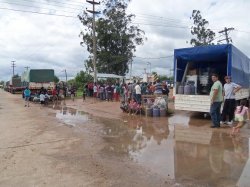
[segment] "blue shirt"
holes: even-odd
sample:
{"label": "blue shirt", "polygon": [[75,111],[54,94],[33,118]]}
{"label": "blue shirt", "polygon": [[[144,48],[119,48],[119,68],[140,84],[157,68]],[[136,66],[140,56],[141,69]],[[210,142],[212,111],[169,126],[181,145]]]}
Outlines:
{"label": "blue shirt", "polygon": [[162,84],[160,83],[156,83],[155,86],[155,92],[153,93],[158,94],[162,94]]}
{"label": "blue shirt", "polygon": [[26,97],[30,97],[31,91],[29,89],[25,89],[24,92],[24,96]]}

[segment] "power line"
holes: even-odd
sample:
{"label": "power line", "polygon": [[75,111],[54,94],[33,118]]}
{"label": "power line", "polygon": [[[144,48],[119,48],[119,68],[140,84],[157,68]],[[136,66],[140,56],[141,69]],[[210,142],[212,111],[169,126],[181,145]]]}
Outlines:
{"label": "power line", "polygon": [[235,29],[234,31],[246,33],[249,33],[250,35],[250,31],[246,31]]}
{"label": "power line", "polygon": [[68,3],[63,2],[65,3],[59,1],[49,0],[49,2],[53,2],[61,4],[69,5],[76,6],[82,5],[84,3],[86,2],[76,2],[71,0],[71,3],[66,2]]}
{"label": "power line", "polygon": [[[165,24],[175,26],[182,27],[185,25],[178,25],[178,23],[177,22],[173,22],[169,21],[171,22],[166,21],[156,20],[150,20],[151,23],[149,24],[153,23],[152,22],[157,24],[161,24],[161,23],[165,25]],[[149,21],[147,19],[141,18],[136,18],[135,21]]]}
{"label": "power line", "polygon": [[[45,15],[52,16],[56,16],[70,18],[77,18],[77,16],[75,16],[60,14],[44,13],[36,11],[31,11],[16,9],[10,8],[0,7],[0,9],[5,10],[20,12],[29,13]],[[179,26],[175,25],[177,26],[171,25],[173,26],[161,24],[153,24],[137,22],[132,23],[134,24],[143,25],[155,26],[164,27],[174,28],[187,29],[191,29],[191,27],[185,26]],[[235,31],[240,32],[249,33],[250,35],[250,31],[244,31],[236,29],[235,30]],[[213,30],[218,30],[220,29],[216,29],[210,28]]]}
{"label": "power line", "polygon": [[36,8],[41,9],[48,10],[52,11],[50,10],[56,11],[60,11],[70,13],[75,13],[77,12],[73,12],[64,10],[58,10],[47,8],[43,8],[36,6],[27,5],[15,3],[9,2],[0,2],[1,3],[7,4],[20,6],[25,7]]}
{"label": "power line", "polygon": [[28,13],[39,14],[43,15],[56,16],[70,18],[77,18],[77,16],[73,16],[65,15],[57,14],[45,13],[34,11],[28,11],[15,9],[7,8],[0,7],[0,9],[13,11],[20,12]]}
{"label": "power line", "polygon": [[137,22],[133,22],[133,24],[145,25],[156,26],[164,27],[168,27],[172,28],[170,27],[177,28],[188,29],[192,29],[190,27],[184,26],[170,26],[168,25],[154,24],[143,23]]}
{"label": "power line", "polygon": [[[135,19],[139,18],[140,19],[148,19],[160,21],[167,22],[180,23],[184,23],[182,20],[174,20],[166,18],[160,17],[159,18],[157,17],[143,16],[137,15],[136,13],[135,18]],[[185,21],[185,24],[187,22],[189,21]]]}
{"label": "power line", "polygon": [[[181,20],[174,18],[167,17],[169,18],[160,16],[145,14],[135,13],[135,15],[140,15],[146,17],[151,17],[163,19],[168,20],[176,21],[177,22]],[[132,11],[131,13],[133,14]]]}
{"label": "power line", "polygon": [[[76,9],[76,5],[73,9],[73,7],[58,5],[49,3],[39,2],[28,0],[22,0],[20,1],[25,1],[26,2],[40,4],[44,5],[48,5],[56,7],[62,7],[68,9],[78,10],[82,10],[83,8],[84,7],[80,8],[81,7],[77,8]],[[68,4],[65,3],[61,3],[66,5]]]}

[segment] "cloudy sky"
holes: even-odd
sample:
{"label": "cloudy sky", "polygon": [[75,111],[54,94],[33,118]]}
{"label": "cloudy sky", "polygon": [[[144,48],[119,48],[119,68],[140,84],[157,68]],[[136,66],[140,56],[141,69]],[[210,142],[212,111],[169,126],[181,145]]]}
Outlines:
{"label": "cloudy sky", "polygon": [[[84,9],[92,7],[84,0],[0,0],[0,80],[9,80],[12,74],[11,61],[16,61],[15,73],[22,74],[26,66],[33,69],[42,68],[54,68],[57,76],[64,80],[64,70],[66,69],[69,77],[74,77],[79,71],[84,69],[84,61],[89,55],[85,48],[81,47],[79,44],[81,40],[78,36],[82,28],[81,24],[76,16]],[[248,42],[250,35],[250,22],[249,18],[250,0],[174,0],[156,0],[152,1],[148,0],[132,0],[129,5],[128,12],[137,15],[133,23],[139,26],[146,34],[147,40],[143,46],[138,46],[133,63],[132,75],[140,75],[145,71],[155,71],[163,75],[170,75],[173,63],[173,50],[176,48],[190,47],[189,42],[191,38],[190,29],[192,25],[190,18],[193,9],[197,9],[201,11],[202,16],[209,21],[209,26],[216,34],[216,41],[225,38],[217,32],[227,27],[233,27],[236,29],[229,34],[233,41],[234,45],[247,55],[250,56],[250,42]],[[98,6],[99,11],[104,7]],[[46,14],[56,14],[57,16]]]}

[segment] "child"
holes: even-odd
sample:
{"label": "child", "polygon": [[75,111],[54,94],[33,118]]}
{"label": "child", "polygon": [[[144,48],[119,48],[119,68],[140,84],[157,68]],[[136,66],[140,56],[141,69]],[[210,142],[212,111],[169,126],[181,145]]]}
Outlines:
{"label": "child", "polygon": [[123,112],[128,112],[128,105],[129,104],[125,103],[125,101],[122,101],[120,107]]}
{"label": "child", "polygon": [[239,129],[243,126],[245,121],[244,120],[245,115],[247,115],[247,120],[249,120],[249,116],[248,107],[246,107],[247,102],[245,101],[247,100],[241,100],[240,105],[241,106],[237,106],[235,112],[235,121],[238,121],[238,124],[234,127],[233,128],[231,132],[231,135],[235,135],[234,134],[239,132]]}
{"label": "child", "polygon": [[141,103],[139,101],[137,104],[136,102],[135,109],[135,114],[138,114],[138,112],[141,116],[142,108]]}
{"label": "child", "polygon": [[43,92],[41,92],[40,97],[40,101],[41,105],[44,105],[45,103],[45,96]]}
{"label": "child", "polygon": [[135,111],[135,107],[137,104],[134,99],[130,99],[132,100],[129,100],[129,106],[128,107],[129,115],[132,114],[132,116]]}

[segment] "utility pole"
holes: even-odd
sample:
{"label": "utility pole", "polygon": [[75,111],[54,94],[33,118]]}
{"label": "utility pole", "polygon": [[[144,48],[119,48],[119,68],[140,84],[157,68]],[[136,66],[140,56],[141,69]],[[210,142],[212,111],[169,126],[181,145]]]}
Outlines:
{"label": "utility pole", "polygon": [[30,67],[28,66],[27,66],[23,68],[27,69],[26,70],[27,72]]}
{"label": "utility pole", "polygon": [[219,31],[218,33],[220,33],[221,35],[221,33],[225,34],[225,37],[227,38],[217,41],[220,42],[226,40],[227,44],[228,44],[233,41],[232,40],[228,35],[230,30],[231,31],[235,29],[231,27],[232,28],[229,28],[225,27],[224,30]]}
{"label": "utility pole", "polygon": [[94,82],[97,82],[97,75],[96,60],[97,47],[96,44],[96,37],[95,33],[96,29],[95,26],[96,28],[95,23],[95,14],[100,13],[96,11],[95,10],[95,5],[100,5],[100,2],[95,2],[95,0],[89,1],[91,0],[87,0],[85,1],[93,5],[93,9],[91,10],[86,10],[89,12],[93,14],[93,20],[92,25],[93,29],[92,27],[93,31],[93,60],[94,76]]}
{"label": "utility pole", "polygon": [[13,77],[14,75],[14,69],[16,66],[15,61],[10,61],[12,62],[11,65],[11,66],[13,70]]}
{"label": "utility pole", "polygon": [[132,81],[132,60],[130,63],[130,81]]}
{"label": "utility pole", "polygon": [[67,85],[67,72],[65,68],[64,72],[65,72],[66,83]]}
{"label": "utility pole", "polygon": [[149,70],[151,76],[151,62],[147,62],[147,65],[149,65],[150,72]]}

